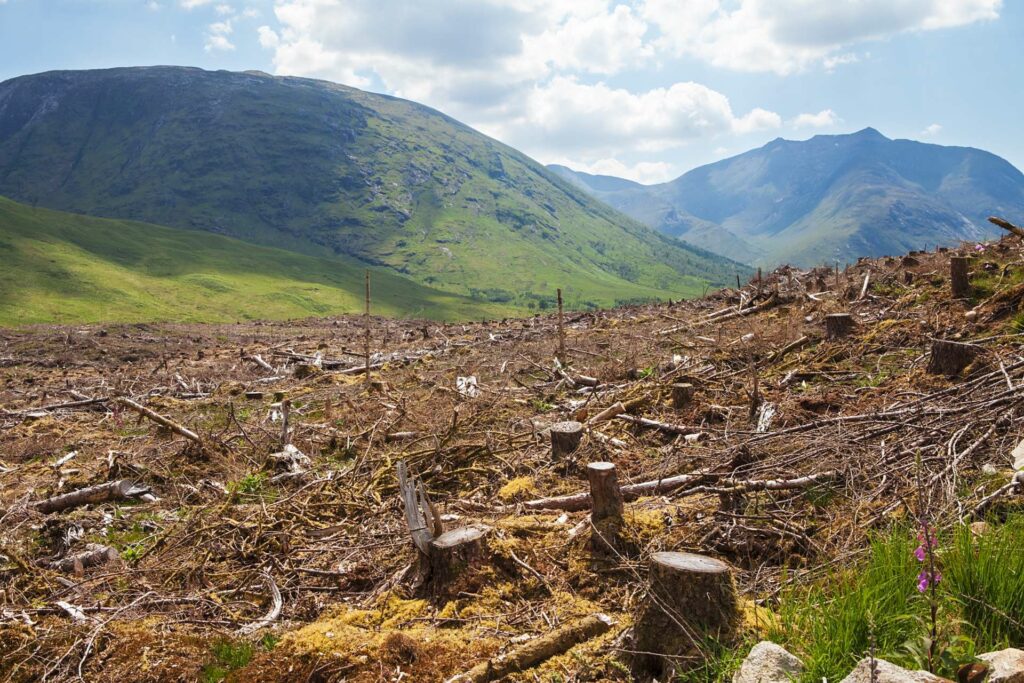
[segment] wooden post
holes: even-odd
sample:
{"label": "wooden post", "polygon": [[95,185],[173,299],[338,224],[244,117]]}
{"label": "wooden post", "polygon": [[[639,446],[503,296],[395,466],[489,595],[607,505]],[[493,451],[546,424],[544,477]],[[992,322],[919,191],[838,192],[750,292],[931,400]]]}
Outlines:
{"label": "wooden post", "polygon": [[284,399],[281,403],[282,422],[281,441],[280,447],[283,449],[290,443],[290,437],[289,433],[290,429],[289,423],[290,419],[290,399]]}
{"label": "wooden post", "polygon": [[611,553],[619,546],[620,534],[623,523],[624,499],[618,483],[615,465],[609,462],[594,462],[587,465],[587,475],[590,487],[592,533],[591,538],[591,549],[603,553]]}
{"label": "wooden post", "polygon": [[659,552],[652,555],[650,562],[650,583],[647,599],[640,609],[635,626],[635,650],[639,652],[637,664],[642,672],[659,676],[672,673],[674,657],[698,654],[706,636],[725,644],[735,635],[740,621],[739,599],[730,567],[719,560],[696,554],[676,552]]}
{"label": "wooden post", "polygon": [[825,337],[830,340],[839,339],[847,336],[852,332],[854,325],[852,317],[847,313],[836,313],[826,315],[825,320]]}
{"label": "wooden post", "polygon": [[557,322],[558,326],[558,359],[560,363],[565,364],[565,339],[563,323],[563,301],[561,288],[557,288],[557,298],[558,318]]}
{"label": "wooden post", "polygon": [[552,455],[556,458],[561,458],[572,453],[578,448],[583,436],[583,426],[580,422],[574,421],[564,421],[552,425],[550,429],[551,439]]}
{"label": "wooden post", "polygon": [[960,256],[952,256],[950,260],[951,290],[953,298],[965,298],[969,296],[970,292],[970,285],[968,275],[968,270],[969,258]]}
{"label": "wooden post", "polygon": [[935,339],[932,343],[929,361],[926,371],[930,374],[953,376],[959,375],[961,371],[973,362],[977,352],[977,346],[953,341]]}
{"label": "wooden post", "polygon": [[695,390],[694,386],[690,383],[679,382],[671,384],[671,398],[673,406],[678,409],[684,408],[690,404],[694,396]]}
{"label": "wooden post", "polygon": [[369,387],[371,383],[370,372],[370,304],[371,300],[370,285],[370,271],[366,268],[365,275],[365,295],[364,332],[364,358],[365,362],[364,379],[365,386]]}

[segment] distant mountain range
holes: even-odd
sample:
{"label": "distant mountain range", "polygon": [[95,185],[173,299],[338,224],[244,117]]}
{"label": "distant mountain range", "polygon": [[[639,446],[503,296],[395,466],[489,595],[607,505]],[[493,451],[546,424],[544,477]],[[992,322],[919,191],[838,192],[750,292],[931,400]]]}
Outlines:
{"label": "distant mountain range", "polygon": [[661,234],[612,209],[520,153],[432,109],[411,102],[321,81],[175,67],[49,72],[0,82],[0,194],[31,206],[216,233],[318,257],[342,257],[385,268],[429,287],[518,310],[548,306],[556,287],[564,288],[569,305],[607,305],[634,300],[689,296],[732,281],[743,266]]}
{"label": "distant mountain range", "polygon": [[860,256],[878,256],[990,237],[1000,232],[984,219],[994,214],[1024,223],[1024,174],[997,155],[971,148],[942,146],[906,140],[891,140],[872,128],[846,135],[818,135],[806,141],[775,140],[760,148],[691,171],[668,183],[646,186],[618,178],[580,173],[559,165],[550,169],[613,207],[665,233],[741,262],[759,265],[787,263],[806,266],[836,261],[849,262]]}

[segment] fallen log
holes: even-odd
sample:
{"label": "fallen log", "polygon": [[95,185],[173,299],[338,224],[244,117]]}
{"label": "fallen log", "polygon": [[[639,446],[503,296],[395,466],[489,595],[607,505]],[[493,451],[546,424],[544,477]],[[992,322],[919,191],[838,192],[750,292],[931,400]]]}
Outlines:
{"label": "fallen log", "polygon": [[701,431],[696,428],[662,422],[646,418],[622,414],[616,418],[639,426],[656,429],[660,431],[672,434],[689,435]]}
{"label": "fallen log", "polygon": [[[704,470],[696,472],[637,483],[619,487],[624,501],[631,501],[641,497],[659,495],[690,485],[697,485],[711,481],[717,481],[723,490],[735,493],[764,490],[774,491],[804,489],[820,483],[840,478],[842,474],[837,471],[828,471],[791,479],[746,480],[724,479],[722,474]],[[589,492],[580,492],[575,494],[530,500],[523,503],[523,507],[528,510],[552,510],[579,511],[591,508],[591,497]]]}
{"label": "fallen log", "polygon": [[552,657],[563,654],[576,645],[606,633],[614,623],[611,618],[603,614],[596,614],[573,623],[561,627],[552,632],[539,637],[508,653],[488,660],[475,666],[467,672],[450,678],[446,683],[488,683],[534,667]]}
{"label": "fallen log", "polygon": [[87,568],[104,564],[108,562],[115,561],[120,557],[117,551],[110,546],[91,544],[86,551],[49,563],[51,568],[59,571],[80,574]]}
{"label": "fallen log", "polygon": [[1013,234],[1020,237],[1024,237],[1024,229],[1021,228],[999,217],[992,216],[988,218],[988,221]]}
{"label": "fallen log", "polygon": [[126,397],[116,397],[115,402],[131,409],[154,422],[187,439],[201,446],[202,446],[202,441],[198,434],[186,428]]}
{"label": "fallen log", "polygon": [[40,512],[47,513],[60,511],[84,505],[140,497],[149,492],[149,487],[136,486],[131,480],[123,479],[84,488],[37,502],[33,506]]}

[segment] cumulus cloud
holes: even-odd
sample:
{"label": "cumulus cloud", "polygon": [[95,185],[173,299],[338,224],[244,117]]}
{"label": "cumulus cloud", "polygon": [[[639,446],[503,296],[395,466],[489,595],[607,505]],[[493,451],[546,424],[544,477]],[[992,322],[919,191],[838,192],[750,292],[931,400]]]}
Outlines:
{"label": "cumulus cloud", "polygon": [[932,123],[926,127],[921,131],[921,135],[927,137],[931,137],[939,134],[943,128],[941,124],[936,123]]}
{"label": "cumulus cloud", "polygon": [[187,10],[191,10],[204,5],[210,4],[214,0],[180,0],[180,6]]}
{"label": "cumulus cloud", "polygon": [[656,40],[659,47],[678,55],[694,56],[717,66],[744,71],[788,74],[819,63],[829,69],[856,58],[842,51],[847,47],[868,41],[890,38],[901,33],[949,28],[997,18],[1003,0],[833,0],[827,3],[816,0],[740,0],[733,2],[718,0],[695,0],[688,2],[673,0],[645,0],[639,14],[659,29],[660,35]]}
{"label": "cumulus cloud", "polygon": [[220,4],[215,7],[215,12],[219,15],[224,16],[233,15],[235,12],[234,8],[228,4]]}
{"label": "cumulus cloud", "polygon": [[214,22],[208,26],[204,44],[204,50],[208,52],[219,51],[230,51],[234,50],[236,46],[232,43],[228,37],[233,33],[233,28],[231,20],[226,20],[219,22]]}
{"label": "cumulus cloud", "polygon": [[591,163],[561,158],[549,162],[563,165],[578,171],[595,175],[605,175],[628,179],[643,184],[655,184],[669,181],[679,176],[681,172],[674,164],[663,162],[640,162],[633,164],[628,164],[613,158],[599,159]]}
{"label": "cumulus cloud", "polygon": [[795,128],[824,128],[836,125],[842,121],[832,109],[825,109],[815,114],[809,113],[801,113],[792,120],[791,125]]}

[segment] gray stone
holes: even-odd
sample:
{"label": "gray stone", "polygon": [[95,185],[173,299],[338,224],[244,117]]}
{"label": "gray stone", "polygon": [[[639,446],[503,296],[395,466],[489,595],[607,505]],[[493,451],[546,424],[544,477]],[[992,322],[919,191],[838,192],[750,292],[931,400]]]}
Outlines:
{"label": "gray stone", "polygon": [[1024,651],[1014,648],[1008,648],[1003,650],[979,655],[979,659],[989,664],[990,672],[987,683],[1024,683]]}
{"label": "gray stone", "polygon": [[[910,671],[880,659],[875,659],[878,673],[877,683],[949,683],[947,679],[941,678],[925,671]],[[861,660],[854,669],[841,683],[871,683],[870,660],[866,658]]]}
{"label": "gray stone", "polygon": [[737,672],[733,675],[733,683],[790,683],[798,679],[804,668],[802,661],[777,644],[767,641],[762,641],[753,647]]}

